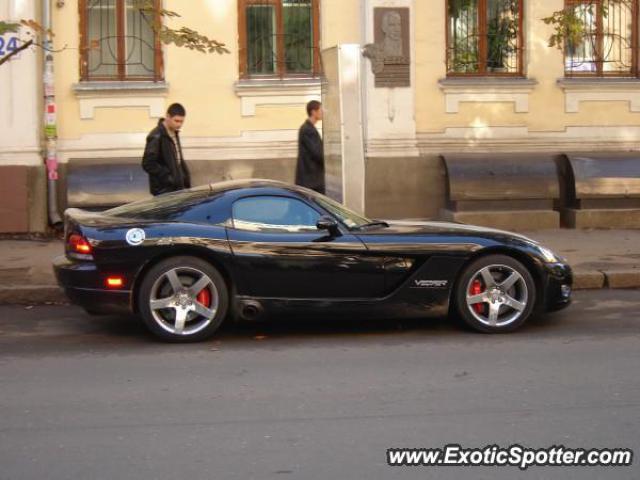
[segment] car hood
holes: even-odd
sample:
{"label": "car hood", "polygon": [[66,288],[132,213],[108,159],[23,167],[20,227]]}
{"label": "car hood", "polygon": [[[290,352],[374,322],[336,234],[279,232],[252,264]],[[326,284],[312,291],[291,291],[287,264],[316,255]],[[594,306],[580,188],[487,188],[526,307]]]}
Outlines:
{"label": "car hood", "polygon": [[387,222],[390,227],[374,231],[376,235],[417,235],[424,234],[439,235],[474,236],[487,238],[502,239],[506,237],[523,241],[523,242],[538,245],[538,242],[523,235],[512,232],[486,227],[449,222],[427,221],[406,221],[392,220]]}

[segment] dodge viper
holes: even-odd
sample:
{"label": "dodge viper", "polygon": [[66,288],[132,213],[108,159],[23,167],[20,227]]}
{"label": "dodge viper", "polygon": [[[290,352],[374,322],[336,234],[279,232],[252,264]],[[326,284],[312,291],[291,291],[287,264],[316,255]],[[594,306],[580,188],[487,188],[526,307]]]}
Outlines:
{"label": "dodge viper", "polygon": [[70,299],[92,314],[123,313],[139,316],[151,332],[163,340],[177,342],[199,341],[211,337],[226,318],[253,320],[278,312],[320,313],[331,317],[355,315],[381,318],[455,316],[477,331],[488,333],[511,332],[524,324],[531,314],[559,309],[571,304],[572,272],[565,260],[535,241],[515,233],[454,223],[373,220],[351,211],[328,197],[300,187],[270,180],[245,180],[219,183],[167,194],[100,212],[70,209],[65,212],[65,254],[53,260],[56,277]]}

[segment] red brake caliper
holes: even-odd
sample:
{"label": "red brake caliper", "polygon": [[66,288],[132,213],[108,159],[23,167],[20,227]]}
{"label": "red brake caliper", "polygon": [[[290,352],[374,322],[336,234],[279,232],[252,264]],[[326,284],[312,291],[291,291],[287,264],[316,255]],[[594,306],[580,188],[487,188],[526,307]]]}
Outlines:
{"label": "red brake caliper", "polygon": [[[477,295],[482,293],[483,289],[481,281],[477,279],[472,282],[469,293],[471,295]],[[476,313],[480,314],[484,314],[484,303],[477,303],[472,305],[472,306]]]}
{"label": "red brake caliper", "polygon": [[201,304],[206,307],[209,307],[211,303],[211,294],[208,287],[207,287],[200,291],[195,299]]}

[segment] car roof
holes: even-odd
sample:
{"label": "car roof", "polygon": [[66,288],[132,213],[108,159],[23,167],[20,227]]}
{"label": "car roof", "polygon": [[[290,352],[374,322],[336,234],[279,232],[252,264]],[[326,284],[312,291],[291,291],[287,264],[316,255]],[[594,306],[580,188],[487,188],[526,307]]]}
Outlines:
{"label": "car roof", "polygon": [[306,196],[313,195],[314,192],[303,187],[280,181],[265,179],[242,179],[238,180],[230,180],[210,184],[209,187],[212,194],[242,190],[265,189],[283,190],[294,193],[301,194]]}

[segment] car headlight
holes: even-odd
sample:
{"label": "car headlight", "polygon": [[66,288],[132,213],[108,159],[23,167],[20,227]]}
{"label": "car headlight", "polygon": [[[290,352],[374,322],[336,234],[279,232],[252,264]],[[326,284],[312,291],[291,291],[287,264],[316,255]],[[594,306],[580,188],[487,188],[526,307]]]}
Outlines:
{"label": "car headlight", "polygon": [[557,263],[562,261],[562,258],[555,254],[554,252],[547,248],[542,246],[538,246],[539,250],[545,261],[545,262],[550,263]]}

